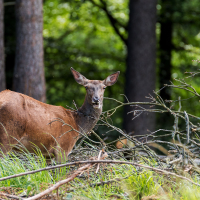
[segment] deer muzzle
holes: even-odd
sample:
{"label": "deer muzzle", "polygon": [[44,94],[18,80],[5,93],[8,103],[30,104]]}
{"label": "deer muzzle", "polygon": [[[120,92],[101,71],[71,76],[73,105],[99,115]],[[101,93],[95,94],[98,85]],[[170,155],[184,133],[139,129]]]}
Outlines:
{"label": "deer muzzle", "polygon": [[98,97],[93,97],[92,102],[94,108],[100,108],[100,101]]}

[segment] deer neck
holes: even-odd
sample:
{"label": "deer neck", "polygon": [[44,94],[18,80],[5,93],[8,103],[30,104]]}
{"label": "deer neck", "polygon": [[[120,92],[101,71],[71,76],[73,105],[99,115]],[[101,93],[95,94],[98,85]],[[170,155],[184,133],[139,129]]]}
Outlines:
{"label": "deer neck", "polygon": [[102,112],[102,105],[101,107],[97,109],[92,106],[94,105],[89,104],[89,102],[87,100],[87,95],[85,99],[85,100],[82,106],[78,109],[77,116],[77,124],[79,128],[79,132],[80,131],[83,133],[87,133],[91,131],[94,127],[98,121],[100,116]]}

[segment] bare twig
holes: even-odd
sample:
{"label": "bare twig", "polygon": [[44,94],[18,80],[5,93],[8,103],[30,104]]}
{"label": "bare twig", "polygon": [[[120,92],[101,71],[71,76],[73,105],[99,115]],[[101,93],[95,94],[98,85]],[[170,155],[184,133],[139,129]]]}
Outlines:
{"label": "bare twig", "polygon": [[[97,161],[98,160],[100,160],[101,155],[102,151],[102,149],[99,153]],[[96,172],[97,174],[99,169],[100,164],[98,162]]]}

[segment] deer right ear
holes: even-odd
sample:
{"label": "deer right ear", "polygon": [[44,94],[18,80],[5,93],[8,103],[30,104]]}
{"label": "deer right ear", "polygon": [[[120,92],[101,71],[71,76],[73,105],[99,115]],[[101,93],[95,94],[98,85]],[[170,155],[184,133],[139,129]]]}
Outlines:
{"label": "deer right ear", "polygon": [[71,67],[71,71],[73,75],[75,80],[76,80],[76,82],[82,85],[86,85],[88,83],[88,79],[81,74],[77,71],[75,70]]}
{"label": "deer right ear", "polygon": [[120,73],[120,71],[117,72],[113,74],[112,74],[106,78],[103,82],[106,86],[111,86],[117,82],[118,77]]}

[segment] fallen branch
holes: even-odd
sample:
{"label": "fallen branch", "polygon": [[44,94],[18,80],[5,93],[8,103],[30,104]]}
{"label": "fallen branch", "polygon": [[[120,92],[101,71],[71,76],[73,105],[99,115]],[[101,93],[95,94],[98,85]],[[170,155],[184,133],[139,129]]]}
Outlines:
{"label": "fallen branch", "polygon": [[15,195],[12,195],[0,192],[0,196],[1,196],[13,199],[18,199],[23,200],[24,198],[19,197]]}
{"label": "fallen branch", "polygon": [[46,190],[34,196],[27,198],[25,199],[28,200],[34,200],[39,199],[44,196],[48,194],[54,190],[60,187],[60,186],[69,182],[72,180],[81,173],[92,166],[92,163],[85,165],[81,167],[77,170],[70,176],[66,179],[58,182],[54,185]]}

